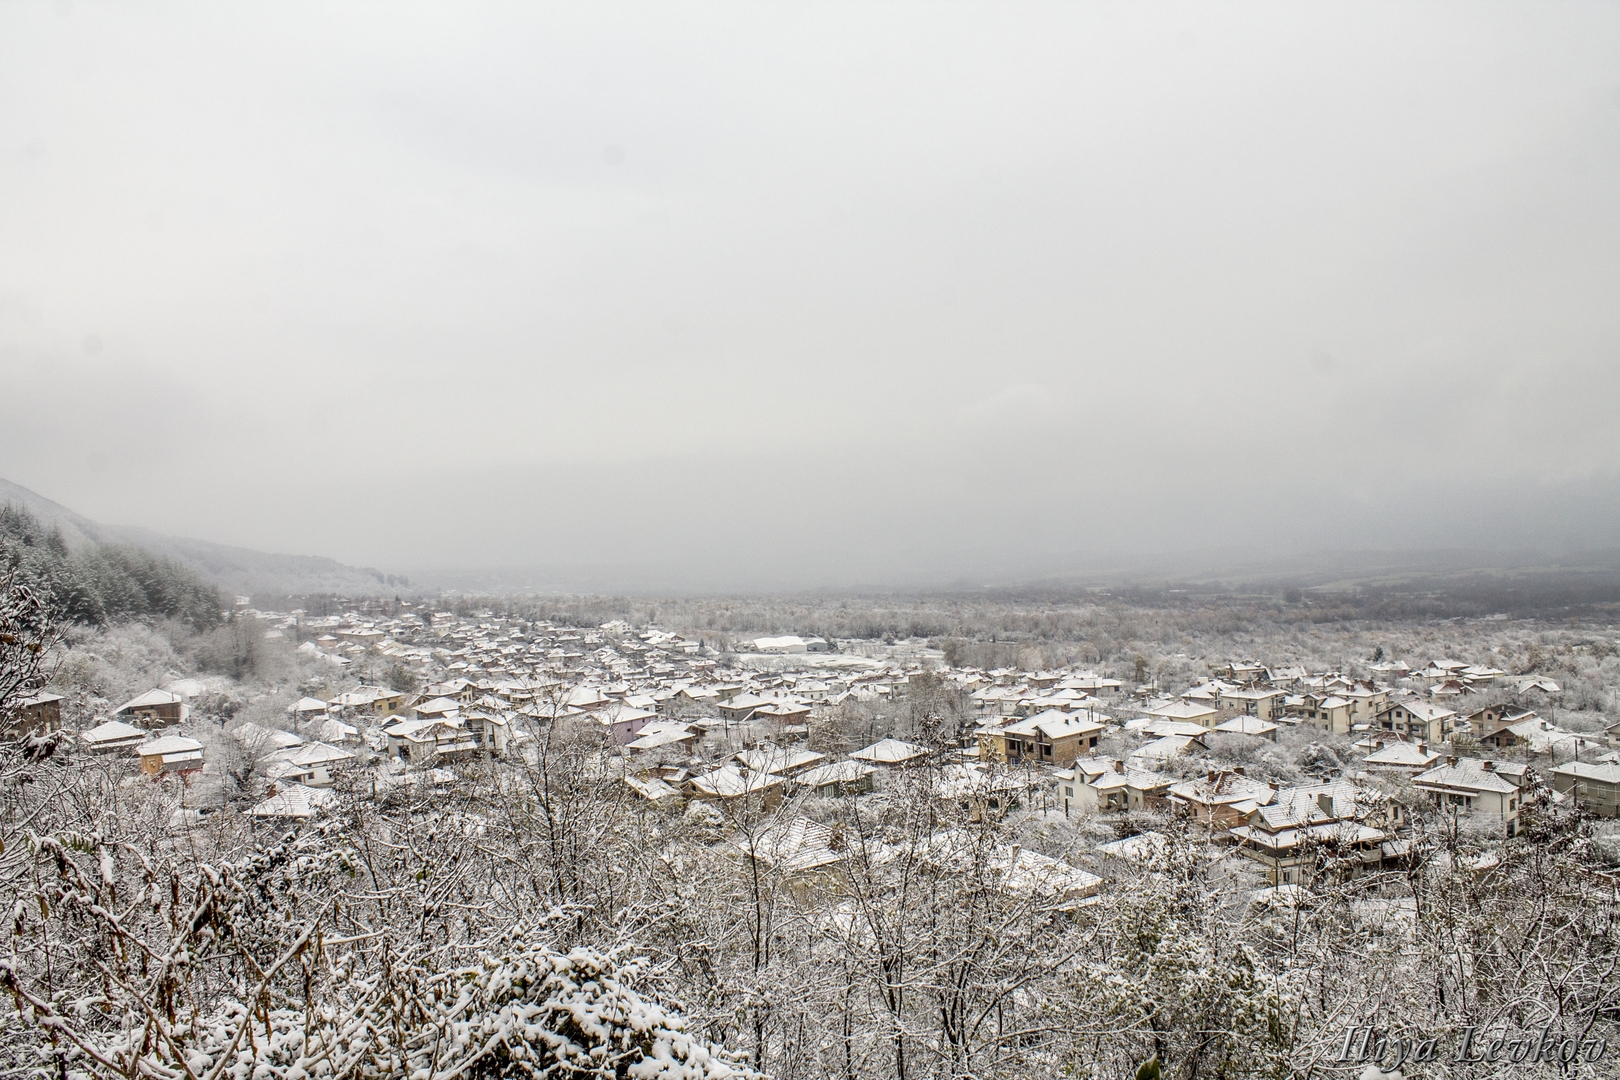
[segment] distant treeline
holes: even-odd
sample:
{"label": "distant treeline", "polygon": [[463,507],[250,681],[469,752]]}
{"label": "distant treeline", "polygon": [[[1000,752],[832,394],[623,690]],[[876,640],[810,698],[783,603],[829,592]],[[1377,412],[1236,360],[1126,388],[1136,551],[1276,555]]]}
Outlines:
{"label": "distant treeline", "polygon": [[0,565],[18,568],[22,582],[49,597],[61,618],[95,626],[130,619],[175,619],[203,629],[220,623],[223,602],[217,590],[186,567],[134,547],[119,545],[96,545],[76,553],[70,552],[58,529],[46,525],[26,509],[8,503],[0,507]]}

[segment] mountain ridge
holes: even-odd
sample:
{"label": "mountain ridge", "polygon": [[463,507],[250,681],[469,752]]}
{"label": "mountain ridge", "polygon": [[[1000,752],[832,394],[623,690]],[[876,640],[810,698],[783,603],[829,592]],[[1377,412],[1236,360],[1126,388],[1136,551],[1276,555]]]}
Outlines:
{"label": "mountain ridge", "polygon": [[184,565],[231,595],[274,597],[329,593],[367,595],[411,589],[403,575],[390,575],[374,568],[350,566],[328,557],[271,553],[193,538],[171,536],[138,526],[101,524],[28,488],[0,478],[0,504],[11,503],[24,507],[45,523],[57,527],[70,551],[78,552],[96,544],[133,546]]}

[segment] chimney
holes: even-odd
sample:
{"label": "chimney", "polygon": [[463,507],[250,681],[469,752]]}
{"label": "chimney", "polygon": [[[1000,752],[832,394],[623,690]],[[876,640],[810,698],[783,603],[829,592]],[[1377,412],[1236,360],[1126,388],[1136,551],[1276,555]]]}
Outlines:
{"label": "chimney", "polygon": [[1207,781],[1212,784],[1216,782],[1217,777],[1217,773],[1214,769],[1207,772]]}
{"label": "chimney", "polygon": [[1458,757],[1454,756],[1448,756],[1447,761],[1449,767],[1456,767],[1458,764]]}
{"label": "chimney", "polygon": [[1114,771],[1122,775],[1125,773],[1125,763],[1121,760],[1115,760],[1113,763]]}
{"label": "chimney", "polygon": [[1495,764],[1494,761],[1488,760],[1481,761],[1481,768],[1483,771],[1490,772],[1494,771]]}
{"label": "chimney", "polygon": [[1426,755],[1428,752],[1428,744],[1425,742],[1420,742],[1416,745],[1420,755]]}
{"label": "chimney", "polygon": [[1334,797],[1329,793],[1323,792],[1318,794],[1317,798],[1319,809],[1327,816],[1331,818],[1335,817],[1334,810]]}
{"label": "chimney", "polygon": [[1245,766],[1237,766],[1231,771],[1238,776],[1246,776]]}
{"label": "chimney", "polygon": [[1280,786],[1279,782],[1275,780],[1267,781],[1271,792],[1276,792],[1280,791]]}

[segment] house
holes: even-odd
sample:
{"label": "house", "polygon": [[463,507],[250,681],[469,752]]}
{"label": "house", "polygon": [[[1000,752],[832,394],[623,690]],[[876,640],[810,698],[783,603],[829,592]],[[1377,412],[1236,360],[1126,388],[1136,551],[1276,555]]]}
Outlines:
{"label": "house", "polygon": [[1138,864],[1148,861],[1158,856],[1170,843],[1169,837],[1157,832],[1143,832],[1096,846],[1096,851],[1101,855],[1111,858],[1121,859]]}
{"label": "house", "polygon": [[1216,725],[1213,732],[1225,734],[1241,734],[1265,739],[1275,742],[1277,738],[1278,725],[1253,715],[1242,715]]}
{"label": "house", "polygon": [[149,739],[149,733],[143,729],[124,722],[109,720],[80,734],[80,739],[87,751],[93,753],[108,753],[134,749]]}
{"label": "house", "polygon": [[1407,739],[1436,744],[1446,741],[1455,731],[1458,717],[1456,712],[1441,705],[1412,699],[1405,699],[1390,704],[1377,714],[1376,721],[1379,727],[1387,731],[1393,731]]}
{"label": "house", "polygon": [[928,864],[960,873],[982,874],[987,884],[1006,894],[1030,901],[1041,910],[1068,910],[1093,903],[1102,885],[1101,877],[1018,845],[994,844],[980,831],[957,828],[937,831],[919,845],[903,844],[885,845],[872,855],[872,862],[879,865],[898,859],[920,859]]}
{"label": "house", "polygon": [[158,728],[175,726],[183,723],[189,714],[189,708],[183,696],[171,691],[152,689],[127,702],[114,712],[114,718],[120,717],[148,728]]}
{"label": "house", "polygon": [[424,765],[474,755],[479,749],[477,739],[458,720],[399,719],[382,729],[388,740],[388,753],[414,765]]}
{"label": "house", "polygon": [[873,788],[873,776],[877,770],[874,766],[857,761],[840,761],[813,767],[792,777],[794,788],[821,797],[840,795],[869,793]]}
{"label": "house", "polygon": [[1230,835],[1239,842],[1239,852],[1264,866],[1269,885],[1300,884],[1312,876],[1319,860],[1325,860],[1335,873],[1346,878],[1382,864],[1392,834],[1385,829],[1364,822],[1354,786],[1342,783],[1278,790],[1269,804],[1253,808],[1244,824],[1230,829]]}
{"label": "house", "polygon": [[1350,687],[1340,690],[1338,695],[1349,702],[1350,720],[1352,725],[1374,722],[1377,714],[1389,701],[1389,689],[1368,681],[1357,681]]}
{"label": "house", "polygon": [[766,744],[757,748],[743,751],[734,755],[741,766],[751,771],[789,777],[826,763],[826,755],[806,750],[795,750]]}
{"label": "house", "polygon": [[1271,802],[1277,790],[1267,783],[1248,778],[1241,768],[1229,771],[1210,771],[1206,776],[1173,784],[1169,791],[1171,805],[1185,808],[1195,820],[1208,824],[1215,829],[1228,829],[1245,823],[1253,810]]}
{"label": "house", "polygon": [[327,702],[307,696],[287,707],[286,711],[298,724],[327,718],[330,707]]}
{"label": "house", "polygon": [[1351,700],[1336,693],[1316,692],[1307,692],[1286,698],[1285,710],[1287,715],[1321,728],[1333,734],[1344,735],[1349,733],[1355,718]]}
{"label": "house", "polygon": [[595,720],[610,743],[623,747],[634,741],[647,724],[658,719],[657,712],[617,703],[590,712],[590,718]]}
{"label": "house", "polygon": [[641,727],[636,738],[624,746],[627,750],[641,752],[672,747],[695,741],[699,736],[686,724],[664,721],[652,721]]}
{"label": "house", "polygon": [[506,716],[496,711],[480,709],[470,709],[461,716],[462,724],[472,736],[480,749],[498,757],[505,755],[509,746],[510,728]]}
{"label": "house", "polygon": [[1537,754],[1566,753],[1578,757],[1590,746],[1595,747],[1604,745],[1597,736],[1568,731],[1557,727],[1551,722],[1540,718],[1533,713],[1525,713],[1518,716],[1509,717],[1487,737],[1480,740],[1482,744],[1496,747],[1523,746]]}
{"label": "house", "polygon": [[882,767],[904,767],[923,763],[930,753],[926,748],[891,738],[887,738],[849,754],[850,759]]}
{"label": "house", "polygon": [[1195,746],[1201,749],[1205,748],[1202,738],[1190,736],[1164,736],[1136,748],[1128,757],[1127,764],[1131,768],[1143,771],[1154,771],[1173,758],[1186,753]]}
{"label": "house", "polygon": [[751,693],[739,693],[717,703],[716,709],[721,719],[731,723],[745,722],[750,718],[755,709],[771,703],[771,700]]}
{"label": "house", "polygon": [[1213,706],[1191,701],[1176,701],[1148,710],[1148,715],[1157,719],[1195,723],[1206,729],[1213,728],[1220,718],[1219,710]]}
{"label": "house", "polygon": [[1201,725],[1188,722],[1165,720],[1144,721],[1131,721],[1126,726],[1128,730],[1134,730],[1140,734],[1156,738],[1171,736],[1183,736],[1200,740],[1210,731]]}
{"label": "house", "polygon": [[965,811],[968,822],[977,823],[998,819],[1008,810],[1045,784],[1045,778],[972,762],[946,764],[936,776],[935,793],[943,802],[954,805]]}
{"label": "house", "polygon": [[1157,801],[1167,794],[1170,782],[1151,772],[1128,769],[1123,761],[1106,761],[1097,757],[1078,760],[1073,768],[1055,773],[1055,802],[1062,807],[1066,816],[1073,810],[1082,813],[1104,813],[1124,811],[1133,808],[1132,795],[1133,788],[1137,792],[1135,808],[1144,808],[1149,791]]}
{"label": "house", "polygon": [[694,799],[709,800],[724,806],[754,797],[758,798],[766,809],[773,808],[780,803],[787,780],[782,777],[742,770],[733,765],[728,765],[709,773],[694,777],[688,781],[688,796]]}
{"label": "house", "polygon": [[411,715],[418,719],[435,720],[447,719],[458,715],[463,704],[459,699],[441,696],[419,702],[410,709]]}
{"label": "house", "polygon": [[567,693],[561,703],[566,709],[575,710],[593,711],[615,704],[615,699],[602,692],[601,688],[592,686],[578,686]]}
{"label": "house", "polygon": [[720,692],[712,687],[690,685],[679,688],[666,700],[666,704],[681,707],[703,706],[712,707],[719,701]]}
{"label": "house", "polygon": [[1534,712],[1512,705],[1499,704],[1484,707],[1468,714],[1463,722],[1467,724],[1468,729],[1481,745],[1497,748],[1513,744],[1514,739],[1510,732],[1504,735],[1504,731],[1512,725],[1536,717]]}
{"label": "house", "polygon": [[1575,761],[1551,769],[1551,782],[1554,790],[1570,796],[1578,807],[1597,816],[1620,817],[1620,764],[1591,764]]}
{"label": "house", "polygon": [[807,723],[811,710],[810,706],[791,699],[779,699],[769,701],[753,710],[750,720],[773,720],[785,726],[800,725]]}
{"label": "house", "polygon": [[1522,694],[1547,695],[1557,695],[1561,693],[1561,686],[1553,680],[1539,676],[1529,675],[1511,676],[1504,680],[1515,692]]}
{"label": "house", "polygon": [[204,763],[203,744],[197,740],[177,735],[170,735],[140,745],[136,748],[142,772],[154,778],[171,773],[184,776],[200,770]]}
{"label": "house", "polygon": [[1044,909],[1071,909],[1094,901],[1102,886],[1101,877],[1049,856],[1014,845],[1000,848],[987,860],[987,868],[996,876],[1002,891],[1039,901]]}
{"label": "house", "polygon": [[1362,759],[1371,768],[1396,773],[1409,773],[1414,774],[1430,769],[1441,756],[1438,752],[1431,750],[1427,743],[1398,740],[1385,741],[1380,739],[1376,741],[1374,750]]}
{"label": "house", "polygon": [[308,787],[295,783],[287,783],[272,788],[269,797],[252,807],[249,813],[253,818],[289,821],[302,821],[315,817],[336,804],[336,794],[329,789],[320,789]]}
{"label": "house", "polygon": [[1221,691],[1218,695],[1216,704],[1220,708],[1230,710],[1265,721],[1269,721],[1282,714],[1287,695],[1284,690],[1267,687],[1248,687]]}
{"label": "house", "polygon": [[1473,686],[1488,686],[1497,679],[1507,674],[1504,670],[1482,665],[1470,665],[1460,669],[1459,673],[1465,682]]}
{"label": "house", "polygon": [[1217,674],[1239,684],[1249,683],[1266,676],[1266,667],[1254,659],[1246,659],[1231,662],[1213,669]]}
{"label": "house", "polygon": [[1500,824],[1510,838],[1517,833],[1520,808],[1522,804],[1521,779],[1512,779],[1498,771],[1496,761],[1450,757],[1445,763],[1414,776],[1413,785],[1430,796],[1436,807]]}
{"label": "house", "polygon": [[4,737],[14,738],[29,734],[55,730],[61,726],[61,702],[66,699],[61,695],[46,692],[18,701],[3,731]]}
{"label": "house", "polygon": [[977,732],[981,760],[1007,764],[1038,764],[1068,766],[1098,746],[1104,725],[1087,713],[1067,713],[1051,710],[1002,727],[988,725]]}
{"label": "house", "polygon": [[319,724],[315,730],[316,737],[322,741],[338,746],[360,746],[362,741],[358,728],[335,719],[326,719]]}
{"label": "house", "polygon": [[663,779],[651,776],[637,776],[625,775],[619,779],[634,792],[658,806],[666,806],[673,805],[679,801],[681,791]]}
{"label": "house", "polygon": [[278,729],[269,728],[251,721],[243,721],[229,732],[239,745],[251,753],[270,753],[289,749],[303,744],[305,739],[295,733]]}
{"label": "house", "polygon": [[1100,677],[1092,672],[1081,672],[1075,676],[1061,681],[1057,684],[1059,689],[1072,689],[1091,697],[1100,697],[1104,695],[1117,695],[1123,690],[1122,680]]}
{"label": "house", "polygon": [[803,878],[819,872],[827,872],[845,859],[847,849],[842,827],[825,825],[803,816],[796,816],[783,820],[776,821],[755,832],[735,836],[730,842],[731,850],[789,878]]}
{"label": "house", "polygon": [[340,711],[344,710],[362,715],[389,716],[395,714],[406,704],[407,695],[401,692],[375,686],[361,686],[355,690],[341,694],[330,701],[329,706]]}
{"label": "house", "polygon": [[1189,688],[1178,696],[1181,701],[1194,703],[1211,707],[1217,707],[1221,693],[1241,688],[1241,684],[1227,682],[1220,679],[1212,679]]}
{"label": "house", "polygon": [[1425,668],[1413,673],[1413,677],[1422,681],[1428,686],[1449,679],[1460,677],[1460,673],[1467,665],[1460,661],[1449,659],[1432,660]]}
{"label": "house", "polygon": [[466,704],[472,704],[478,696],[478,688],[476,683],[463,677],[427,686],[424,696],[431,698],[450,698]]}
{"label": "house", "polygon": [[335,772],[354,760],[355,754],[320,741],[278,752],[275,762],[267,769],[267,774],[273,779],[316,788],[327,788],[333,786]]}

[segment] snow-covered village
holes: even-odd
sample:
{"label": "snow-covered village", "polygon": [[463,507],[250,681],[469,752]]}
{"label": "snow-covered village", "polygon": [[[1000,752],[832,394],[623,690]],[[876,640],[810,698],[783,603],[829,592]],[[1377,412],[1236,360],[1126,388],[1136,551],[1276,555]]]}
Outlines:
{"label": "snow-covered village", "polygon": [[11,0],[0,8],[0,1080],[1620,1080],[1620,3],[1192,0],[667,0],[339,3]]}
{"label": "snow-covered village", "polygon": [[[576,604],[384,599],[268,611],[243,595],[203,635],[127,622],[60,634],[48,682],[14,706],[5,840],[14,904],[10,1054],[141,1076],[194,1061],[267,1076],[374,1075],[534,1064],[647,1076],[1125,1075],[1151,1061],[1194,1063],[1233,1075],[1307,1075],[1397,1058],[1345,1037],[1369,1029],[1421,1056],[1421,1036],[1493,1042],[1503,1068],[1547,1027],[1546,986],[1599,1016],[1551,1030],[1589,1067],[1603,1068],[1613,946],[1598,923],[1620,880],[1620,724],[1614,723],[1620,649],[1611,628],[1501,616],[1383,623],[1323,621],[1311,602],[1218,597],[1160,607],[1101,596],[1066,604],[998,604],[980,618],[1062,621],[1075,633],[1016,641],[896,632],[963,604],[808,601],[799,616],[825,632],[742,634],[680,624],[794,617],[778,603]],[[1206,628],[1209,610],[1261,603],[1271,621],[1232,650]],[[678,620],[592,619],[612,608]],[[852,615],[883,636],[841,637]],[[513,987],[540,978],[544,1001]]]}

